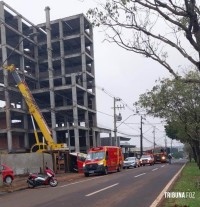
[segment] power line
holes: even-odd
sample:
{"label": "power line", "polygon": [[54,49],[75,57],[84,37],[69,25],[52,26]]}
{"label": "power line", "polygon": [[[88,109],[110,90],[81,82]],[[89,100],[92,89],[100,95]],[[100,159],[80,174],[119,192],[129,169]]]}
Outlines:
{"label": "power line", "polygon": [[136,137],[140,137],[140,135],[135,135],[129,134],[122,132],[118,131],[119,134],[122,134],[127,136]]}
{"label": "power line", "polygon": [[151,130],[152,128],[152,127],[148,129],[144,132],[144,134]]}
{"label": "power line", "polygon": [[111,117],[115,117],[113,115],[107,114],[107,113],[96,110],[97,112]]}
{"label": "power line", "polygon": [[143,140],[144,139],[150,143],[153,144],[153,142],[148,139],[147,138],[143,136]]}

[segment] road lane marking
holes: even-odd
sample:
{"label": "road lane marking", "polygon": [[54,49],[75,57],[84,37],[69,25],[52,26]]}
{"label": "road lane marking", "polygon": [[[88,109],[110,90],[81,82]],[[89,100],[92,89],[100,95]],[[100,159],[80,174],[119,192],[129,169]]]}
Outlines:
{"label": "road lane marking", "polygon": [[146,174],[147,173],[144,173],[134,176],[135,178],[138,177],[139,177]]}
{"label": "road lane marking", "polygon": [[96,177],[84,180],[71,183],[65,185],[59,186],[56,188],[60,188],[67,187],[68,186],[77,184],[85,182],[96,179],[103,178],[100,176],[98,177]]}
{"label": "road lane marking", "polygon": [[157,168],[156,168],[151,171],[155,171],[159,169]]}
{"label": "road lane marking", "polygon": [[165,165],[163,165],[160,167],[165,167]]}
{"label": "road lane marking", "polygon": [[118,185],[120,183],[115,183],[117,184],[114,184],[99,190],[86,195],[85,196],[89,197],[90,196],[100,192],[108,189],[114,187]]}

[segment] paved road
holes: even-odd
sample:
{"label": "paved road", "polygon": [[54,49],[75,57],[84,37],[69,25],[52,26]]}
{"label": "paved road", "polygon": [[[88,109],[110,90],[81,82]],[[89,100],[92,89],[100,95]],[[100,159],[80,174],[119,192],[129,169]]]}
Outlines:
{"label": "paved road", "polygon": [[122,207],[131,207],[135,206],[140,207],[149,207],[171,179],[179,170],[183,166],[184,162],[178,162],[171,165],[167,164],[157,164],[153,166],[147,166],[134,169],[128,169],[118,173],[114,173],[104,176],[91,176],[88,178],[84,178],[75,182],[67,183],[63,183],[54,188],[50,187],[42,187],[33,189],[29,189],[5,195],[0,197],[0,207],[9,207],[13,206],[18,207],[56,207],[54,206],[63,207],[75,207],[79,206],[84,207],[92,207],[96,206],[107,207]]}

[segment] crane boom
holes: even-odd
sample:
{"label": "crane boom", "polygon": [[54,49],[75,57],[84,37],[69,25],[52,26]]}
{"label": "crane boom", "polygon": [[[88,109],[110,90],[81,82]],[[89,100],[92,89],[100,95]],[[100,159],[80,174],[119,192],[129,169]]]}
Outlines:
{"label": "crane boom", "polygon": [[[29,112],[34,118],[46,141],[48,147],[52,150],[66,149],[67,145],[65,143],[61,143],[57,144],[55,143],[52,137],[51,132],[35,100],[30,90],[25,81],[26,80],[22,80],[17,71],[14,65],[13,64],[9,66],[4,66],[3,69],[10,71],[19,89],[25,100],[29,110]],[[35,145],[39,147],[37,148],[41,149],[40,145],[44,145],[44,143],[39,143],[37,137],[36,138],[36,143]],[[43,151],[43,147],[42,150],[38,150],[41,151]]]}

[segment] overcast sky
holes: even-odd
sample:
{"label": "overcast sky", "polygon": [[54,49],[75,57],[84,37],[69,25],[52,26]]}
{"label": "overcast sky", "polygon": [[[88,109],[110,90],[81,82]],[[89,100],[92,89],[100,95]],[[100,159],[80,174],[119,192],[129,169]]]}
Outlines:
{"label": "overcast sky", "polygon": [[[140,131],[140,116],[130,116],[136,113],[129,108],[133,108],[133,103],[138,100],[140,94],[144,93],[155,85],[155,80],[164,77],[169,77],[169,73],[162,67],[158,64],[151,60],[124,50],[113,44],[108,43],[104,41],[104,33],[98,28],[94,28],[94,45],[95,63],[97,102],[97,110],[104,113],[98,113],[98,126],[106,128],[113,129],[113,98],[104,92],[102,88],[112,96],[119,97],[130,106],[116,113],[122,113],[123,122],[126,118],[125,124],[116,124],[119,126],[118,131],[131,135],[139,135]],[[45,22],[45,12],[44,10],[46,6],[50,6],[50,14],[51,20],[58,19],[77,14],[82,13],[86,14],[88,9],[97,6],[96,1],[94,0],[59,0],[34,0],[30,1],[26,0],[5,0],[4,2],[6,3],[33,23],[37,24]],[[154,134],[153,133],[153,126],[155,126],[155,133],[156,143],[160,145],[164,145],[165,134],[160,120],[147,117],[145,118],[143,127],[144,137],[150,141],[144,140],[144,147],[152,146]],[[139,137],[127,136],[131,138],[131,144],[135,144],[139,148]],[[180,144],[178,142],[172,141],[174,145]],[[171,141],[168,139],[167,144],[170,145]]]}

